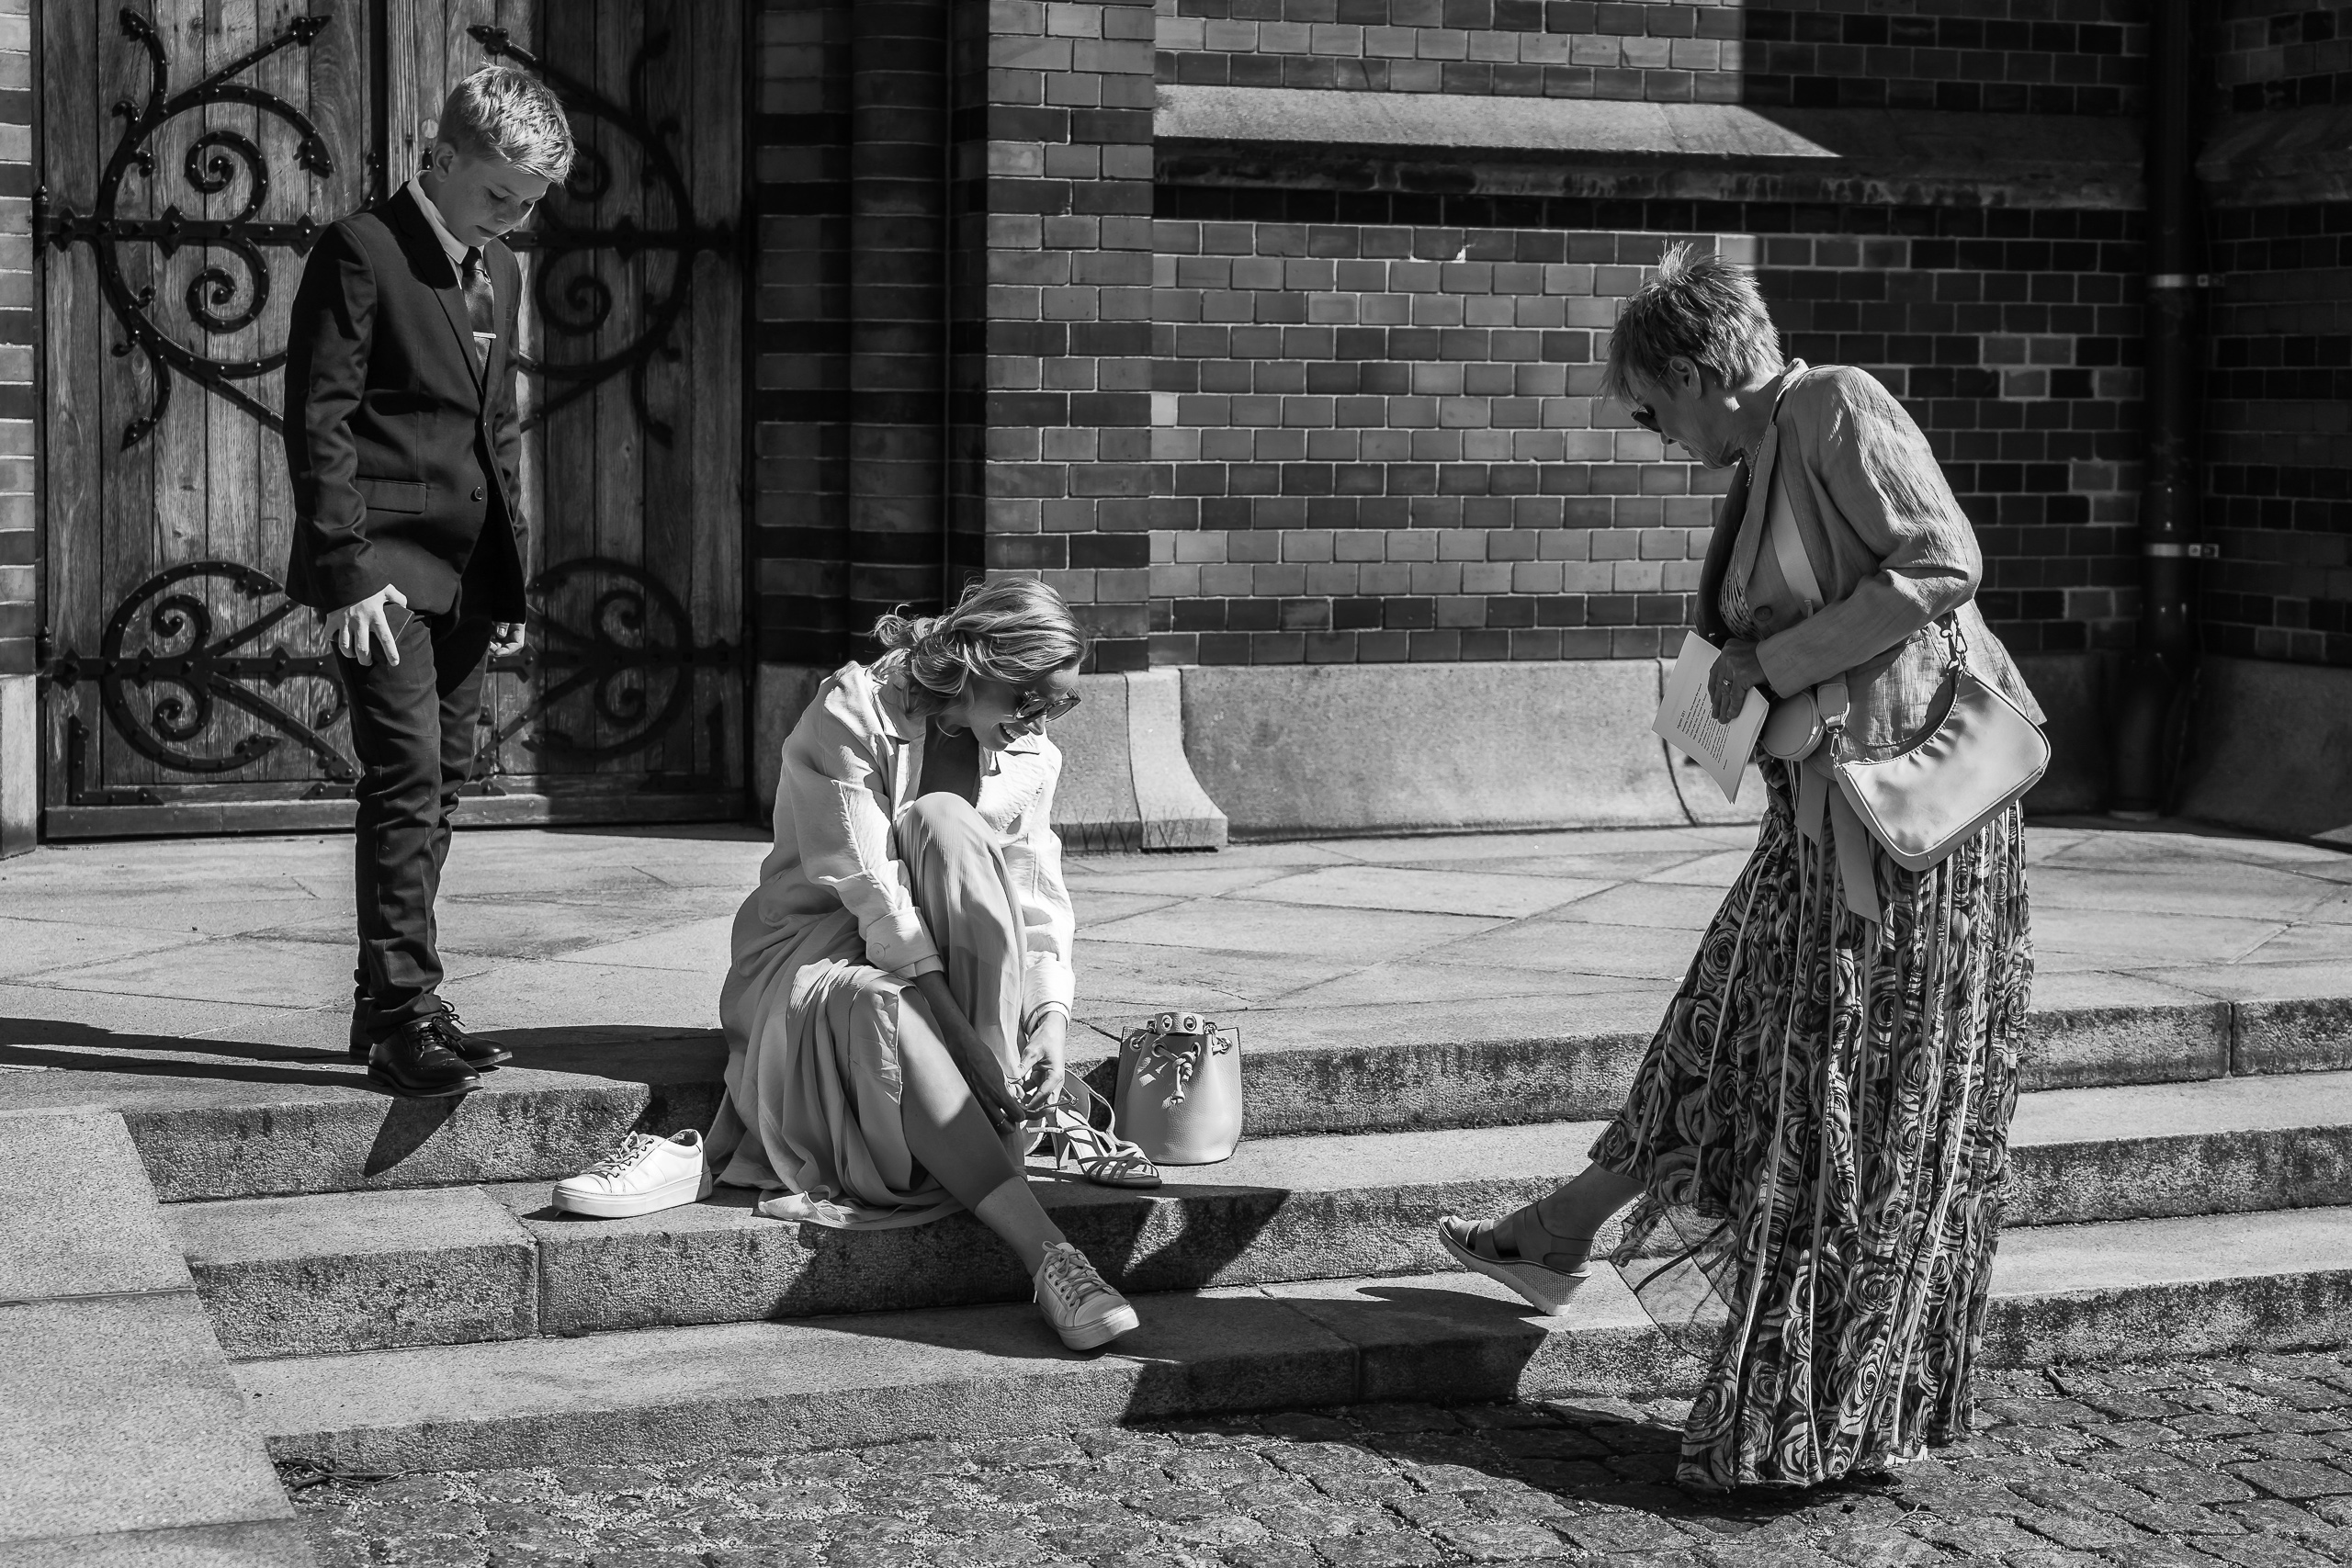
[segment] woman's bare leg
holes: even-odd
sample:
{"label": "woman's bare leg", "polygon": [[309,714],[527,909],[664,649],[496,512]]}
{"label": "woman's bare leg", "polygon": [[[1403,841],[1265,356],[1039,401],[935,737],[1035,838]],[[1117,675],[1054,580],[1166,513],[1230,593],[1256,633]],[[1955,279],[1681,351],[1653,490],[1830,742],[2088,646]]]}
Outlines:
{"label": "woman's bare leg", "polygon": [[1035,1275],[1048,1246],[1067,1239],[1036,1201],[1011,1148],[991,1124],[938,1034],[921,998],[910,989],[901,1001],[899,1026],[899,1052],[901,1078],[901,1119],[910,1152],[942,1185],[1012,1247],[1026,1270]]}

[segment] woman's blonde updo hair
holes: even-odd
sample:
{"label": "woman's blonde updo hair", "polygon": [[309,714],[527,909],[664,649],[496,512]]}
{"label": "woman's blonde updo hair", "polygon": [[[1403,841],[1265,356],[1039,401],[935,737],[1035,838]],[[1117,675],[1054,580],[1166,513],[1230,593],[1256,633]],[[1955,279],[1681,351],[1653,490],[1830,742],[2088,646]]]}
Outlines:
{"label": "woman's blonde updo hair", "polygon": [[907,675],[911,707],[925,715],[941,712],[962,697],[974,673],[1023,688],[1082,660],[1087,642],[1058,593],[1035,580],[1010,577],[971,583],[944,615],[916,617],[900,611],[882,615],[872,634],[888,651],[878,663],[901,667]]}

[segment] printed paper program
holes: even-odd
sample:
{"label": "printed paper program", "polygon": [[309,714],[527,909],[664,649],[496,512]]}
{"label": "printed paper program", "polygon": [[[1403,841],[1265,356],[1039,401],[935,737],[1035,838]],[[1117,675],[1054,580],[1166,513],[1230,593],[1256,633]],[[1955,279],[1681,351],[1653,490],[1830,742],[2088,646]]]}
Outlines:
{"label": "printed paper program", "polygon": [[1652,729],[1670,745],[1696,761],[1723,789],[1727,801],[1736,801],[1743,774],[1769,711],[1770,704],[1759,691],[1751,689],[1740,713],[1728,726],[1715,719],[1708,688],[1710,671],[1719,657],[1718,650],[1694,631],[1688,634],[1669,678]]}

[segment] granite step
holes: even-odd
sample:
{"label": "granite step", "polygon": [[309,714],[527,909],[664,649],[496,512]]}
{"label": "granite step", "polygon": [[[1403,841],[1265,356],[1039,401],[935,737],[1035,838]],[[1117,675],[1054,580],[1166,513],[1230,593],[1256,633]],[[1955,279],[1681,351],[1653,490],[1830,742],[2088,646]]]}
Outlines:
{"label": "granite step", "polygon": [[[756,1216],[749,1192],[723,1189],[711,1201],[630,1220],[594,1221],[553,1213],[545,1181],[176,1204],[167,1209],[228,1353],[246,1359],[1026,1300],[1030,1285],[1008,1252],[967,1215],[912,1229],[854,1235]],[[1221,1166],[1171,1169],[1158,1194],[1049,1180],[1044,1196],[1067,1233],[1129,1292],[1152,1292],[1424,1273],[1450,1267],[1432,1233],[1440,1214],[1490,1214],[1531,1200],[1582,1168],[1601,1122],[1249,1139]],[[2352,1203],[2352,1072],[2026,1094],[2015,1122],[2013,1225],[2057,1224]]]}
{"label": "granite step", "polygon": [[[1458,1273],[1296,1282],[1137,1298],[1144,1326],[1102,1355],[1065,1353],[1027,1304],[996,1304],[247,1361],[233,1367],[250,1415],[277,1457],[365,1472],[551,1464],[591,1452],[610,1462],[790,1451],[943,1437],[1009,1438],[1221,1412],[1396,1401],[1462,1402],[1584,1393],[1649,1393],[1688,1386],[1698,1366],[1647,1319],[1614,1271],[1600,1272],[1565,1319],[1538,1319],[1486,1280]],[[2352,1337],[2352,1209],[2023,1228],[2003,1240],[1984,1347],[1989,1365],[2031,1366],[2342,1344]]]}
{"label": "granite step", "polygon": [[[549,1179],[583,1168],[634,1126],[662,1132],[707,1125],[720,1100],[724,1051],[715,1030],[641,1030],[585,1045],[570,1031],[558,1043],[519,1032],[515,1064],[487,1076],[482,1090],[457,1100],[393,1100],[368,1086],[362,1068],[339,1054],[286,1051],[264,1059],[180,1052],[133,1060],[119,1053],[57,1053],[57,1064],[12,1080],[11,1105],[103,1104],[121,1111],[165,1202]],[[1662,998],[1622,993],[1589,998],[1510,997],[1446,1005],[1240,1015],[1249,1134],[1256,1138],[1586,1121],[1612,1114],[1655,1026]],[[2352,1067],[2352,998],[2235,1001],[2195,999],[2112,979],[2047,987],[2065,1000],[2031,1015],[2021,1047],[2029,1090],[2172,1082]],[[1107,1091],[1115,1046],[1098,1028],[1073,1037],[1073,1063]],[[1094,1023],[1115,1032],[1123,1018],[1106,1013]]]}

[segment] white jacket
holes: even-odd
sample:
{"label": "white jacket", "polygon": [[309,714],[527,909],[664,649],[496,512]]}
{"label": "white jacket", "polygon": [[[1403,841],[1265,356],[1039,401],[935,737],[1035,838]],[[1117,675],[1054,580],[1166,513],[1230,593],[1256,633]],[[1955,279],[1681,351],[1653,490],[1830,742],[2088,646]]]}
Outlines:
{"label": "white jacket", "polygon": [[[913,900],[907,867],[897,856],[892,825],[912,801],[923,769],[925,720],[908,711],[902,682],[886,657],[873,669],[849,662],[824,682],[785,744],[774,816],[775,845],[762,865],[762,886],[736,927],[734,962],[738,975],[779,945],[795,945],[842,909],[854,916],[867,964],[906,980],[944,967]],[[1023,1020],[1026,1025],[1048,1004],[1068,1010],[1073,998],[1073,912],[1060,867],[1061,845],[1049,822],[1062,754],[1044,735],[1033,735],[984,758],[977,812],[998,834],[1021,901],[1023,930]]]}

